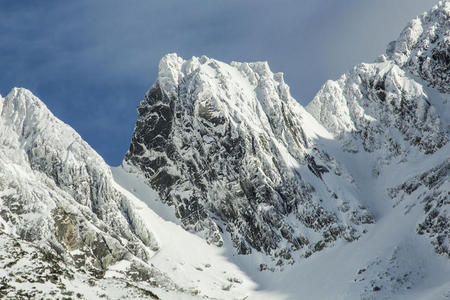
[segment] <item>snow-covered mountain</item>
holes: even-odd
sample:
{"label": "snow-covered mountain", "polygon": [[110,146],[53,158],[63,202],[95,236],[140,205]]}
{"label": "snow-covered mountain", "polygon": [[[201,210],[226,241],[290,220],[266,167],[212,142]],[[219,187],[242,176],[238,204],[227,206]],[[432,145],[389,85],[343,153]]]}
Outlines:
{"label": "snow-covered mountain", "polygon": [[[285,260],[293,262],[300,256],[308,256],[337,239],[356,240],[373,220],[371,214],[363,208],[354,193],[353,179],[339,163],[323,149],[317,147],[315,139],[332,139],[331,135],[292,98],[281,74],[273,74],[266,63],[233,63],[229,65],[206,57],[196,58],[186,61],[171,53],[161,60],[158,80],[138,107],[139,115],[130,150],[125,157],[124,169],[142,174],[153,188],[158,191],[163,201],[175,207],[176,214],[187,230],[201,233],[210,243],[221,246],[228,231],[238,254],[248,254],[255,250],[271,255],[279,266]],[[343,191],[335,190],[339,185]]]}
{"label": "snow-covered mountain", "polygon": [[412,21],[376,62],[360,64],[336,80],[327,82],[305,109],[292,98],[281,73],[272,73],[267,63],[224,63],[204,56],[185,60],[174,54],[167,55],[160,61],[158,78],[138,107],[138,118],[130,147],[122,166],[112,168],[71,128],[53,116],[41,101],[25,89],[13,89],[0,103],[0,298],[111,298],[198,299],[443,299],[450,297],[449,231],[450,105],[450,2],[442,1],[428,12]]}
{"label": "snow-covered mountain", "polygon": [[[425,202],[425,218],[418,226],[418,232],[430,234],[437,251],[449,255],[449,189],[448,184],[449,154],[450,72],[450,3],[445,1],[436,6],[429,12],[413,20],[402,32],[398,40],[390,43],[386,55],[381,56],[375,63],[358,65],[335,81],[327,81],[306,109],[341,142],[345,151],[356,153],[363,151],[368,152],[375,161],[370,167],[375,179],[385,166],[395,164],[397,168],[406,170],[410,173],[400,185],[387,188],[389,196],[398,203],[406,197],[412,198],[409,206]],[[419,157],[431,163],[418,172],[411,169],[412,162]],[[439,156],[437,163],[432,159]],[[418,187],[426,188],[427,193]],[[415,190],[421,190],[421,194]]]}
{"label": "snow-covered mountain", "polygon": [[[145,263],[159,246],[153,235],[136,213],[129,199],[116,188],[109,168],[98,154],[71,128],[54,117],[44,104],[27,90],[14,88],[0,103],[0,183],[2,263],[1,273],[3,278],[2,295],[27,297],[32,296],[37,297],[48,296],[62,297],[71,291],[62,283],[75,277],[79,279],[74,288],[81,291],[103,276],[107,268],[125,259],[130,262],[130,268],[141,268],[149,272],[154,271]],[[45,283],[49,283],[48,289],[27,291],[22,294],[13,294],[33,281]]]}
{"label": "snow-covered mountain", "polygon": [[[124,173],[121,169],[111,169],[95,151],[71,128],[53,116],[44,104],[28,90],[15,88],[4,98],[0,99],[0,275],[0,298],[18,299],[25,298],[56,298],[73,297],[91,299],[106,297],[115,299],[124,298],[157,298],[161,296],[177,299],[201,294],[223,299],[229,297],[242,298],[257,285],[235,265],[228,261],[219,249],[212,248],[203,240],[185,231],[173,222],[173,215],[168,208],[159,206],[156,193],[147,187],[132,175]],[[140,193],[141,200],[137,198],[124,187],[131,191]],[[230,291],[231,285],[237,287]]]}

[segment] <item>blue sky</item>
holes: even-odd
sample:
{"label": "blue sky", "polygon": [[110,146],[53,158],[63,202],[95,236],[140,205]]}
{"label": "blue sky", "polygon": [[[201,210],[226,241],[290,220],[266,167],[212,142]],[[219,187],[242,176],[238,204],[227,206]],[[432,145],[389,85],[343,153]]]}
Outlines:
{"label": "blue sky", "polygon": [[28,88],[46,103],[55,115],[71,126],[112,165],[120,164],[129,144],[136,119],[136,107],[156,78],[159,59],[166,53],[175,52],[185,58],[204,55],[224,61],[268,61],[273,71],[285,73],[285,79],[290,86],[292,95],[303,105],[307,104],[325,81],[337,77],[359,62],[369,62],[384,52],[386,44],[395,38],[410,19],[434,6],[437,0],[264,0],[254,1],[222,0],[160,0],[88,0],[66,1],[59,0],[31,1],[1,0],[0,8],[0,93],[4,96],[15,86]]}

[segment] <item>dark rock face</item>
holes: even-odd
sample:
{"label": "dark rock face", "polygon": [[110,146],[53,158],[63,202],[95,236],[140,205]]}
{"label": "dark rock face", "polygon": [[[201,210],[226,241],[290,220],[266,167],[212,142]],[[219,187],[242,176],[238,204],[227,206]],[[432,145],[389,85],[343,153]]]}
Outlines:
{"label": "dark rock face", "polygon": [[[326,189],[326,180],[323,176],[333,170],[332,177],[340,173],[333,159],[317,149],[302,124],[303,109],[289,96],[287,87],[277,73],[273,74],[264,63],[228,65],[203,57],[197,61],[184,61],[171,54],[162,60],[160,67],[160,77],[138,107],[138,119],[130,148],[124,160],[124,167],[142,173],[152,187],[158,191],[163,202],[175,206],[176,214],[186,229],[203,235],[209,242],[219,246],[223,244],[224,231],[229,232],[234,246],[242,254],[248,254],[254,249],[292,262],[291,252],[303,248],[303,253],[318,251],[314,246],[318,241],[310,241],[304,235],[308,231],[321,233],[324,245],[344,236],[351,241],[359,236],[357,225],[351,221],[344,226],[342,216],[336,215],[337,211],[323,208],[314,189]],[[352,208],[344,218],[356,220],[352,214],[357,215],[366,220],[372,220],[367,211],[352,203]],[[303,176],[319,178],[319,186],[314,187]],[[167,68],[177,75],[178,80],[165,77]],[[335,199],[330,191],[324,191],[328,198]],[[179,69],[166,67],[179,62]],[[304,233],[298,230],[299,226],[306,227]]]}
{"label": "dark rock face", "polygon": [[325,166],[319,165],[316,164],[314,157],[308,155],[305,157],[308,163],[308,169],[315,175],[321,179],[322,179],[322,174],[325,173],[329,172],[327,168]]}
{"label": "dark rock face", "polygon": [[[184,112],[179,111],[175,115],[175,99],[170,99],[157,83],[149,92],[146,96],[145,100],[139,105],[138,109],[139,117],[130,147],[125,159],[134,165],[139,166],[150,182],[153,187],[158,190],[162,198],[169,204],[175,204],[176,208],[177,217],[181,219],[186,226],[194,224],[199,221],[203,221],[208,218],[199,202],[199,196],[204,195],[206,191],[204,186],[198,173],[198,167],[195,161],[191,160],[183,161],[183,168],[185,172],[191,175],[188,179],[189,183],[196,192],[189,197],[183,198],[177,195],[172,195],[173,186],[182,181],[183,174],[174,174],[169,172],[167,167],[171,162],[182,160],[177,150],[171,135],[174,123],[181,124],[183,132],[187,134],[192,131],[192,124],[188,123],[188,120],[182,120],[181,117]],[[153,159],[146,156],[144,149],[150,149],[158,154]],[[205,150],[198,144],[197,147],[202,153]],[[184,147],[192,141],[184,140]],[[216,237],[212,242],[219,242],[220,237]],[[200,163],[207,164],[204,160]],[[192,107],[186,109],[192,111]]]}

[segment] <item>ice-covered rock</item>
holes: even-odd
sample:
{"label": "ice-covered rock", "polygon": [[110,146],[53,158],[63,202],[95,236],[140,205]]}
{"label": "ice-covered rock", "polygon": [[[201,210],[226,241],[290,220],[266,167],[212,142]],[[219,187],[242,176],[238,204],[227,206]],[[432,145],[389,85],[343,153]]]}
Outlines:
{"label": "ice-covered rock", "polygon": [[414,74],[424,79],[428,84],[444,93],[450,93],[450,1],[442,0],[429,11],[411,21],[408,25],[401,33],[398,39],[390,44],[387,50],[387,56],[400,66]]}
{"label": "ice-covered rock", "polygon": [[[448,156],[450,97],[450,1],[441,1],[429,11],[411,21],[401,33],[398,39],[390,44],[387,50],[387,56],[383,56],[375,62],[358,65],[335,81],[328,81],[321,89],[306,109],[340,141],[344,150],[353,153],[363,152],[370,153],[374,162],[370,167],[375,177],[395,167],[405,175],[395,178],[401,183],[396,186],[388,185],[387,190],[390,198],[394,199],[396,204],[402,202],[407,211],[421,202],[425,213],[417,221],[417,233],[428,235],[437,252],[448,254],[448,225],[449,213]],[[418,161],[423,162],[422,169],[414,168]]]}
{"label": "ice-covered rock", "polygon": [[362,147],[366,151],[372,152],[376,151],[381,152],[380,156],[384,159],[394,156],[403,156],[408,154],[411,146],[417,147],[423,152],[430,155],[447,143],[448,139],[448,133],[435,108],[429,101],[429,96],[423,86],[412,78],[394,62],[389,60],[384,62],[357,65],[351,72],[341,76],[337,81],[328,81],[307,107],[308,111],[331,132],[345,143],[347,150],[357,152]]}
{"label": "ice-covered rock", "polygon": [[449,112],[450,62],[450,2],[441,1],[428,12],[410,22],[402,32],[399,38],[388,46],[387,56],[382,56],[377,62],[358,65],[335,81],[328,81],[307,107],[308,111],[331,132],[344,141],[349,151],[358,151],[360,141],[365,151],[371,152],[378,150],[385,152],[379,155],[384,159],[407,154],[411,146],[415,146],[428,155],[433,153],[448,142],[448,121],[447,116],[440,117],[437,110],[443,110],[444,115]]}
{"label": "ice-covered rock", "polygon": [[[253,249],[292,261],[292,251],[301,249],[306,256],[338,238],[357,239],[365,223],[373,223],[373,218],[352,195],[344,195],[330,189],[328,185],[337,181],[351,187],[351,178],[339,175],[345,173],[327,152],[316,147],[314,139],[331,139],[331,135],[292,98],[281,73],[273,74],[266,62],[228,64],[205,57],[184,60],[174,54],[170,54],[161,59],[158,79],[138,107],[138,118],[130,149],[126,155],[123,165],[126,170],[143,174],[153,188],[157,190],[164,202],[175,207],[177,216],[188,230],[202,234],[209,242],[220,246],[223,242],[223,233],[229,232],[234,245],[241,254],[250,253]],[[348,207],[344,212],[339,211],[340,195]]]}

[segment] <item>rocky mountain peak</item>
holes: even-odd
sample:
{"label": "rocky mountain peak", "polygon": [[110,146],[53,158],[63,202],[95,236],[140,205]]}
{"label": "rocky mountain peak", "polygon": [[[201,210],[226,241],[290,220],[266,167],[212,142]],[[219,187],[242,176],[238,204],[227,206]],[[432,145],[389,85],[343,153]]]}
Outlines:
{"label": "rocky mountain peak", "polygon": [[[355,239],[359,234],[359,225],[374,221],[369,213],[355,201],[348,202],[344,214],[338,213],[337,204],[328,209],[321,205],[322,197],[328,198],[336,197],[327,186],[326,179],[342,173],[332,158],[315,147],[314,139],[333,137],[292,98],[281,73],[273,74],[266,62],[227,64],[204,56],[185,61],[172,54],[162,58],[160,65],[160,76],[138,107],[138,119],[130,148],[123,163],[126,170],[143,174],[154,189],[158,191],[163,202],[175,207],[176,213],[186,229],[203,235],[209,242],[220,246],[228,233],[239,253],[251,253],[253,249],[292,262],[291,252],[301,249],[300,253],[308,255],[338,238]],[[308,237],[298,231],[298,227],[307,227]],[[323,233],[323,238],[318,238],[313,232]],[[349,185],[351,180],[341,179]],[[324,194],[314,192],[325,189]]]}
{"label": "rocky mountain peak", "polygon": [[357,151],[362,140],[364,151],[377,152],[381,159],[386,162],[395,156],[401,160],[410,152],[411,146],[415,146],[425,153],[433,153],[444,146],[448,140],[447,116],[450,80],[450,30],[449,21],[450,3],[442,0],[428,12],[410,22],[401,33],[399,38],[390,44],[387,51],[387,56],[383,56],[374,63],[366,63],[358,65],[335,81],[328,81],[306,108],[317,120],[338,137],[344,140],[348,151]]}
{"label": "rocky mountain peak", "polygon": [[149,229],[142,226],[142,220],[137,216],[129,199],[116,188],[110,169],[103,160],[72,128],[56,118],[47,108],[44,103],[26,89],[15,88],[1,101],[0,126],[0,192],[0,230],[12,239],[19,239],[38,244],[40,250],[65,262],[72,267],[88,274],[103,274],[109,266],[127,257],[128,261],[146,261],[158,244]]}
{"label": "rocky mountain peak", "polygon": [[53,116],[51,112],[47,108],[44,103],[32,94],[29,90],[22,88],[13,88],[7,96],[2,100],[2,106],[0,111],[4,119],[6,119],[17,129],[22,128],[23,132],[28,131],[37,123],[47,119],[51,119]]}
{"label": "rocky mountain peak", "polygon": [[440,1],[431,10],[412,20],[403,30],[397,40],[390,43],[387,50],[387,56],[397,64],[413,73],[413,74],[422,78],[430,85],[436,88],[442,92],[449,93],[450,87],[450,2],[446,1]]}
{"label": "rocky mountain peak", "polygon": [[[428,233],[437,252],[448,254],[448,213],[446,209],[448,202],[442,199],[448,198],[448,188],[442,180],[448,174],[449,124],[448,115],[450,111],[450,51],[450,24],[449,19],[450,5],[449,1],[441,1],[428,12],[410,22],[400,35],[399,39],[389,45],[386,57],[382,57],[373,63],[362,63],[336,80],[327,82],[306,109],[339,140],[345,152],[361,155],[369,155],[372,161],[368,167],[373,175],[372,182],[383,181],[377,176],[389,176],[384,169],[394,167],[406,174],[398,177],[398,186],[389,186],[381,195],[387,191],[390,198],[398,203],[408,200],[411,205],[425,203],[425,217],[421,217],[416,229],[419,234]],[[421,170],[411,171],[411,161],[430,161],[429,165],[424,164]],[[425,178],[432,178],[431,188],[425,188]]]}

